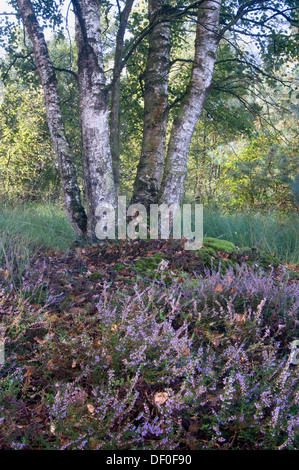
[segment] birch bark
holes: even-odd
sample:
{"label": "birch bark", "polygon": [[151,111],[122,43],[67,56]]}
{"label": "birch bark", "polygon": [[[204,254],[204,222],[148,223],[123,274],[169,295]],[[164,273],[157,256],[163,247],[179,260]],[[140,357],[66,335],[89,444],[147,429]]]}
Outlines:
{"label": "birch bark", "polygon": [[78,53],[78,77],[81,125],[82,135],[82,148],[87,210],[87,236],[95,237],[95,228],[98,220],[96,213],[97,206],[102,203],[116,205],[116,194],[113,174],[109,132],[108,105],[108,94],[103,65],[100,19],[100,12],[101,2],[97,0],[73,0],[76,18],[76,37]]}
{"label": "birch bark", "polygon": [[[150,203],[155,203],[157,198],[162,176],[166,149],[167,112],[168,98],[168,83],[170,59],[170,22],[165,20],[161,22],[158,21],[149,33],[149,43],[147,63],[145,74],[144,109],[144,116],[143,137],[141,155],[137,169],[137,173],[134,184],[133,197],[133,202],[138,202],[148,207]],[[148,0],[148,12],[150,24],[155,19],[161,10],[166,4],[166,0]]]}
{"label": "birch bark", "polygon": [[215,61],[216,53],[219,41],[219,16],[221,0],[205,0],[199,6],[197,20],[195,46],[194,63],[190,80],[186,93],[172,127],[167,153],[165,161],[165,166],[159,196],[159,203],[165,203],[169,205],[173,203],[181,203],[184,192],[188,161],[191,139],[200,116],[211,84]]}
{"label": "birch bark", "polygon": [[84,234],[86,230],[86,215],[83,207],[81,203],[81,195],[77,180],[76,171],[69,145],[66,138],[57,84],[57,81],[54,69],[50,59],[48,50],[44,35],[36,17],[30,0],[17,0],[18,6],[22,20],[29,35],[32,44],[36,65],[44,92],[47,116],[47,121],[51,136],[54,146],[58,162],[64,195],[65,206],[68,217],[77,235],[80,236]]}

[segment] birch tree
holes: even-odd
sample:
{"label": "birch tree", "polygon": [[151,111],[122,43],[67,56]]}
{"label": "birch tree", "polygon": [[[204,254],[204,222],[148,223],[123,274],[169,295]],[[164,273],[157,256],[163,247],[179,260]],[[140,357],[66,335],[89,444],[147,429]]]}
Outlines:
{"label": "birch tree", "polygon": [[191,141],[195,128],[200,116],[212,82],[213,73],[217,48],[220,40],[219,33],[219,20],[221,0],[203,1],[199,6],[198,10],[194,58],[192,72],[186,93],[173,124],[165,162],[165,167],[159,197],[159,202],[169,204],[176,203],[180,204],[183,196],[187,171],[189,152]]}
{"label": "birch tree", "polygon": [[[148,15],[149,23],[154,25],[149,33],[149,39],[147,63],[145,72],[143,136],[140,160],[137,169],[137,174],[135,180],[133,195],[133,200],[143,204],[147,207],[152,203],[156,202],[161,181],[164,163],[166,148],[166,138],[168,107],[168,85],[170,58],[170,21],[166,14],[167,8],[166,0],[148,0]],[[159,12],[161,12],[161,20],[159,20]]]}
{"label": "birch tree", "polygon": [[100,203],[107,203],[116,206],[116,194],[114,180],[109,136],[108,93],[106,86],[106,80],[104,71],[103,60],[100,17],[101,18],[100,4],[99,0],[73,0],[76,18],[76,38],[78,54],[78,79],[82,142],[82,152],[87,210],[87,233],[90,237],[94,235],[97,221],[96,210]]}
{"label": "birch tree", "polygon": [[51,136],[57,157],[63,189],[66,211],[70,221],[77,235],[81,237],[86,231],[87,218],[82,204],[80,191],[77,180],[75,166],[72,157],[69,145],[66,138],[61,109],[56,77],[54,69],[50,59],[48,50],[42,29],[39,25],[30,0],[17,0],[18,5],[21,17],[30,37],[34,53],[37,69],[44,92],[47,114],[47,120]]}

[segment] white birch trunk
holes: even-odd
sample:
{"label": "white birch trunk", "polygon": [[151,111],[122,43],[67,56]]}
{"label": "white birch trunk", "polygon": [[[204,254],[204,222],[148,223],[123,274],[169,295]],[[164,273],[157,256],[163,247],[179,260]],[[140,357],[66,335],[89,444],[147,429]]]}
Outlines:
{"label": "white birch trunk", "polygon": [[184,192],[191,139],[200,116],[212,81],[216,53],[219,41],[219,13],[221,4],[221,0],[207,0],[200,4],[198,12],[195,45],[194,63],[190,81],[187,90],[186,94],[173,124],[165,162],[165,166],[164,171],[159,198],[159,202],[169,204],[176,203],[180,204],[182,200]]}
{"label": "white birch trunk", "polygon": [[88,224],[87,231],[88,236],[95,237],[95,227],[98,220],[95,214],[99,204],[106,203],[116,206],[116,194],[112,166],[109,131],[108,108],[108,95],[103,65],[100,19],[100,2],[96,0],[73,0],[76,17],[76,36],[78,52],[78,75],[83,157]]}
{"label": "white birch trunk", "polygon": [[86,230],[86,215],[83,207],[81,203],[81,197],[79,187],[77,181],[76,171],[69,146],[66,139],[60,104],[60,100],[55,72],[49,56],[48,50],[42,30],[39,25],[30,0],[17,0],[20,13],[23,22],[27,30],[32,43],[36,65],[44,92],[47,115],[47,121],[58,161],[63,190],[67,215],[77,235],[82,236]]}

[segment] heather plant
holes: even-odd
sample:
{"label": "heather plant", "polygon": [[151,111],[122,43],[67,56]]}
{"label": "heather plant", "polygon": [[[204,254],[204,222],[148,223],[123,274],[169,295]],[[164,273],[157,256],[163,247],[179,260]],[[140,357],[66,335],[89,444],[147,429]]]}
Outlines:
{"label": "heather plant", "polygon": [[[267,273],[260,269],[253,269],[244,263],[240,266],[229,268],[223,276],[220,269],[216,271],[206,270],[204,276],[193,279],[187,277],[184,285],[186,290],[184,292],[185,301],[189,298],[190,304],[194,304],[200,313],[201,319],[209,317],[209,320],[217,316],[217,322],[225,326],[227,319],[229,326],[237,321],[244,322],[252,321],[263,326],[267,324],[274,331],[278,328],[285,328],[290,334],[298,328],[298,287],[297,282],[289,283],[289,273],[283,269],[278,280],[271,272]],[[264,313],[257,315],[253,313],[260,310]]]}
{"label": "heather plant", "polygon": [[292,363],[290,345],[298,336],[298,312],[299,294],[298,283],[289,280],[287,272],[279,274],[258,272],[250,267],[243,265],[222,275],[217,271],[208,271],[205,276],[184,280],[174,276],[170,285],[153,283],[148,287],[136,286],[130,294],[114,290],[107,284],[101,293],[95,293],[95,309],[80,308],[57,312],[60,299],[48,293],[48,303],[39,308],[23,300],[3,321],[6,329],[7,371],[1,379],[0,419],[3,432],[0,443],[8,448],[105,449],[298,449],[298,367]]}

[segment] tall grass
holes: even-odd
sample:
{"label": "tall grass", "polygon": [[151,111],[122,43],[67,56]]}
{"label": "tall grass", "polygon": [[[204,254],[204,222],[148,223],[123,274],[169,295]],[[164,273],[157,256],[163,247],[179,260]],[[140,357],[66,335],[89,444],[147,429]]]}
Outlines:
{"label": "tall grass", "polygon": [[204,236],[206,236],[229,240],[239,246],[254,246],[262,250],[267,251],[285,263],[294,264],[299,264],[299,242],[298,238],[299,228],[299,217],[295,214],[283,214],[272,212],[265,214],[251,212],[245,213],[224,213],[214,209],[204,208],[204,217],[203,222]]}
{"label": "tall grass", "polygon": [[4,207],[0,212],[0,234],[8,240],[9,239],[22,241],[27,245],[40,248],[61,250],[64,251],[68,249],[77,238],[68,220],[63,207],[50,203],[41,203],[37,204],[29,204],[19,205],[15,207]]}
{"label": "tall grass", "polygon": [[19,282],[24,272],[30,270],[32,261],[38,253],[52,249],[60,251],[67,251],[75,240],[76,236],[70,224],[62,207],[49,203],[42,203],[38,204],[30,204],[18,205],[14,207],[10,206],[3,207],[0,211],[0,271],[9,282],[17,288],[15,282]]}

